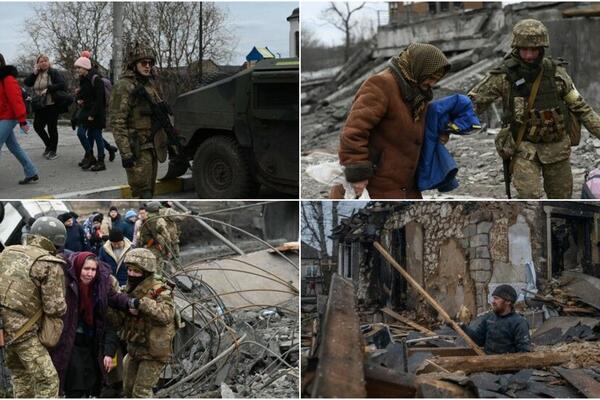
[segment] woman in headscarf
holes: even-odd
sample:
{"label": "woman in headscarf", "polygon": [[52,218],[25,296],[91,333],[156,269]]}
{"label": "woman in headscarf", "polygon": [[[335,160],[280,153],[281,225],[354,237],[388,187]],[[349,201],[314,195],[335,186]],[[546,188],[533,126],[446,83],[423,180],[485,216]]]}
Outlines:
{"label": "woman in headscarf", "polygon": [[113,367],[113,359],[119,345],[119,339],[107,320],[108,306],[121,310],[127,310],[129,306],[129,299],[127,295],[118,292],[118,286],[108,267],[103,263],[98,261],[92,252],[79,252],[71,254],[65,274],[67,311],[63,317],[63,332],[57,345],[49,351],[60,380],[60,395],[68,397],[97,397],[100,393],[102,379]]}
{"label": "woman in headscarf", "polygon": [[[432,87],[450,70],[450,64],[442,51],[430,44],[413,43],[397,56],[391,58],[386,69],[366,80],[356,94],[340,138],[339,161],[345,168],[346,180],[351,183],[358,196],[366,187],[372,199],[396,199],[421,198],[421,194],[417,187],[416,175],[424,134],[424,122],[427,106],[433,97]],[[343,189],[340,185],[332,188],[330,198],[344,198]]]}
{"label": "woman in headscarf", "polygon": [[5,143],[9,150],[17,159],[21,164],[25,173],[25,179],[19,181],[19,185],[39,181],[38,170],[27,154],[22,148],[15,137],[14,129],[18,123],[22,132],[29,133],[30,129],[27,120],[27,114],[22,91],[17,80],[17,69],[11,65],[7,65],[2,54],[0,54],[0,151]]}
{"label": "woman in headscarf", "polygon": [[57,128],[59,114],[66,112],[68,105],[65,97],[59,96],[60,92],[65,93],[66,87],[65,81],[59,71],[51,67],[48,55],[41,54],[37,58],[33,73],[28,76],[24,81],[25,86],[33,87],[34,94],[32,102],[32,106],[34,110],[34,129],[45,145],[44,157],[50,160],[57,158],[58,136],[58,126]]}

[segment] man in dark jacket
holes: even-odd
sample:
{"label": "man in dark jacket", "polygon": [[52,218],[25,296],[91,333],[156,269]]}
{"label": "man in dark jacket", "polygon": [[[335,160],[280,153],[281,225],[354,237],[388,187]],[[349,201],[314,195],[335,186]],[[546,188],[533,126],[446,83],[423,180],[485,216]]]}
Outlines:
{"label": "man in dark jacket", "polygon": [[63,213],[58,216],[58,219],[63,223],[65,227],[67,232],[67,236],[65,244],[64,249],[74,252],[78,252],[82,251],[87,250],[85,235],[82,226],[76,223],[75,222],[72,213]]}
{"label": "man in dark jacket", "polygon": [[485,315],[478,326],[474,328],[468,327],[464,328],[465,332],[480,346],[483,346],[486,354],[497,354],[527,352],[531,351],[531,341],[528,322],[521,316],[514,311],[514,305],[517,299],[517,294],[514,288],[509,285],[500,285],[494,290],[492,304],[493,311]]}
{"label": "man in dark jacket", "polygon": [[109,265],[111,269],[112,275],[116,277],[120,286],[126,285],[127,281],[127,268],[123,263],[123,258],[132,246],[128,238],[125,238],[123,232],[117,228],[113,228],[109,234],[109,239],[102,247],[99,252],[98,259]]}

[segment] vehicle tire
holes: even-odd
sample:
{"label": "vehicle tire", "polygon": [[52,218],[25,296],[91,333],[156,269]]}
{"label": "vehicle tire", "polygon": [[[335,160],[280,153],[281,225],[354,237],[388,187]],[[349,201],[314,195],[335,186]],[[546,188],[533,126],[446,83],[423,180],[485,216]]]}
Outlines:
{"label": "vehicle tire", "polygon": [[232,138],[225,136],[215,136],[207,139],[199,146],[195,153],[192,172],[195,190],[199,198],[221,199],[236,198],[250,198],[257,194],[259,186],[252,175],[247,157],[239,144]]}

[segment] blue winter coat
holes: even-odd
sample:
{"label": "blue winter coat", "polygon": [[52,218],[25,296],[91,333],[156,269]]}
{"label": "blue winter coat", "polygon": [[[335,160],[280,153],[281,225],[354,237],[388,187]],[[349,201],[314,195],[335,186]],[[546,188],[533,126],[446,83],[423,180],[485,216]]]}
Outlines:
{"label": "blue winter coat", "polygon": [[467,134],[472,130],[480,127],[480,123],[473,109],[471,101],[467,96],[456,94],[436,100],[430,103],[426,114],[424,142],[422,147],[417,174],[419,191],[437,189],[441,192],[447,192],[458,188],[458,182],[455,177],[458,171],[456,163],[444,145],[439,141],[440,135],[446,133]]}
{"label": "blue winter coat", "polygon": [[73,225],[69,227],[65,227],[67,232],[64,248],[73,252],[87,251],[88,247],[86,241],[85,234],[82,226],[77,223],[73,223]]}

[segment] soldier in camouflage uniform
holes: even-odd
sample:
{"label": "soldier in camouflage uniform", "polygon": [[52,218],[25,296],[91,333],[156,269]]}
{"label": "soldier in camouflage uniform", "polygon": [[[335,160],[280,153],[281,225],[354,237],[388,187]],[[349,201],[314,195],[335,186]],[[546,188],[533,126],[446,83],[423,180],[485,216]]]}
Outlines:
{"label": "soldier in camouflage uniform", "polygon": [[139,90],[143,87],[156,104],[162,102],[162,94],[152,72],[156,57],[153,50],[141,45],[136,45],[128,54],[126,71],[120,77],[112,91],[110,105],[110,120],[115,140],[121,154],[122,164],[126,170],[128,182],[134,198],[152,198],[154,194],[157,172],[158,161],[164,162],[167,154],[167,143],[166,134],[162,128],[153,133],[153,125],[151,107],[148,101],[139,94]]}
{"label": "soldier in camouflage uniform", "polygon": [[66,229],[58,219],[50,217],[41,217],[32,226],[31,231],[27,238],[27,245],[8,246],[0,255],[0,315],[3,319],[5,336],[7,341],[6,356],[6,367],[11,370],[14,395],[19,398],[47,397],[57,397],[59,392],[59,379],[47,349],[41,344],[37,334],[40,324],[40,318],[23,333],[22,328],[41,309],[47,317],[61,318],[66,311],[63,267],[66,263],[56,256],[57,247],[63,246],[66,239]]}
{"label": "soldier in camouflage uniform", "polygon": [[162,205],[159,210],[159,215],[165,219],[167,223],[167,230],[169,231],[171,242],[172,255],[178,258],[180,251],[180,244],[181,230],[178,224],[182,222],[182,218],[181,213],[168,206]]}
{"label": "soldier in camouflage uniform", "polygon": [[144,247],[150,250],[159,261],[158,273],[162,273],[162,261],[166,261],[176,254],[175,246],[177,245],[178,239],[171,236],[171,230],[167,221],[160,213],[160,203],[154,201],[146,204],[146,208],[148,216],[145,222],[140,228],[140,233],[138,247]]}
{"label": "soldier in camouflage uniform", "polygon": [[129,251],[125,257],[124,262],[128,269],[128,283],[125,290],[130,297],[130,314],[121,314],[123,319],[122,328],[120,332],[122,340],[126,341],[128,353],[125,357],[123,363],[123,389],[125,397],[153,397],[153,388],[157,383],[164,368],[172,353],[172,341],[175,334],[175,312],[173,295],[169,286],[154,276],[157,266],[156,257],[147,249],[136,248]]}
{"label": "soldier in camouflage uniform", "polygon": [[[549,47],[549,36],[546,28],[539,20],[527,19],[519,22],[514,26],[511,46],[514,50],[507,55],[500,66],[490,71],[483,81],[476,85],[469,93],[477,112],[481,113],[498,98],[502,98],[503,106],[502,128],[496,139],[496,146],[501,158],[508,159],[514,156],[513,167],[513,182],[520,198],[540,198],[542,194],[539,175],[543,176],[543,188],[548,198],[572,198],[573,179],[570,165],[571,143],[568,128],[577,120],[583,124],[592,135],[600,138],[600,118],[585,101],[575,87],[565,68],[566,62],[561,59],[553,59],[544,55],[545,48]],[[529,115],[525,115],[532,86],[541,70],[542,76],[536,98]],[[519,147],[515,149],[519,129],[523,123],[526,124],[523,137]]]}

